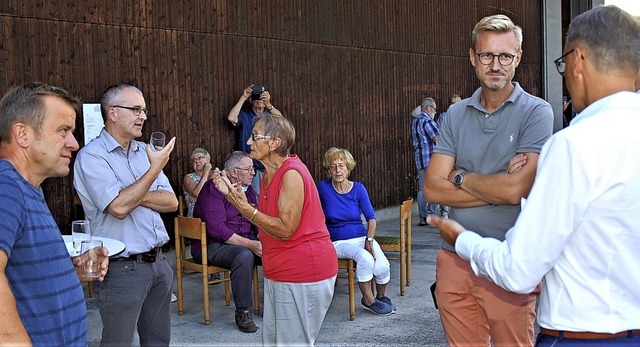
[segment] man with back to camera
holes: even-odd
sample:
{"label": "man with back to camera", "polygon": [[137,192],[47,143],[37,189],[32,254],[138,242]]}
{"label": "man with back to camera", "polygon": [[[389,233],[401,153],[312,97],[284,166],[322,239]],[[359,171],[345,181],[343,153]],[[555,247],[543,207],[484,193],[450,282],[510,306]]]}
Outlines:
{"label": "man with back to camera", "polygon": [[[472,96],[451,106],[441,126],[439,139],[427,171],[424,190],[429,201],[451,206],[450,217],[460,221],[483,234],[502,240],[506,232],[514,223],[520,210],[520,198],[527,196],[534,180],[538,155],[542,146],[552,133],[553,117],[551,106],[543,100],[525,92],[513,78],[522,56],[522,30],[505,15],[493,15],[481,19],[474,27],[469,57],[481,85]],[[536,293],[514,294],[503,289],[486,279],[475,275],[468,263],[456,255],[452,244],[444,243],[437,257],[435,294],[444,331],[450,345],[488,345],[492,343],[496,346],[533,345]],[[506,172],[511,159],[520,157],[527,165],[512,173]]]}
{"label": "man with back to camera", "polygon": [[[270,93],[261,85],[253,84],[246,87],[235,106],[229,112],[227,119],[236,130],[236,137],[237,139],[235,149],[248,153],[252,152],[247,142],[253,130],[253,118],[266,112],[278,115],[282,115],[282,113],[272,105]],[[260,191],[260,184],[264,171],[264,166],[259,161],[254,160],[255,175],[251,185],[257,195]],[[243,109],[244,102],[250,99],[251,108],[247,110]]]}
{"label": "man with back to camera", "polygon": [[638,180],[640,138],[636,135],[640,124],[640,95],[634,92],[634,78],[640,66],[640,22],[616,6],[603,6],[588,11],[576,17],[569,26],[563,55],[555,61],[559,73],[563,75],[574,106],[578,114],[567,128],[555,134],[544,146],[540,155],[536,181],[520,216],[503,241],[483,237],[451,220],[431,219],[441,230],[441,234],[464,259],[469,259],[476,274],[487,277],[505,289],[520,293],[531,292],[542,279],[542,289],[538,309],[539,333],[536,346],[640,346],[640,274],[638,270],[640,242],[640,184]]}
{"label": "man with back to camera", "polygon": [[426,198],[423,190],[426,171],[428,165],[439,134],[438,126],[433,119],[436,113],[436,104],[433,98],[427,97],[421,101],[421,111],[417,116],[413,118],[410,127],[411,140],[414,151],[414,159],[418,173],[418,190],[417,197],[419,217],[419,226],[427,226],[426,217],[436,213],[437,204],[429,203]]}
{"label": "man with back to camera", "polygon": [[105,125],[99,136],[79,151],[74,168],[74,183],[94,235],[109,237],[122,241],[126,246],[123,252],[112,258],[109,272],[104,282],[99,284],[95,290],[103,326],[101,345],[124,346],[133,344],[136,326],[141,345],[169,345],[171,336],[170,307],[173,272],[161,251],[161,247],[170,240],[159,213],[177,211],[178,202],[166,176],[162,171],[175,145],[175,137],[171,139],[163,149],[156,151],[146,144],[133,139],[142,137],[142,129],[147,116],[146,102],[141,91],[134,86],[121,84],[109,87],[102,93],[101,110]]}
{"label": "man with back to camera", "polygon": [[[73,134],[79,100],[63,89],[38,82],[31,82],[12,89],[0,100],[0,209],[2,213],[0,220],[0,318],[0,343],[4,345],[87,346],[87,313],[83,290],[74,266],[79,267],[85,262],[82,256],[76,257],[71,261],[59,229],[45,201],[41,186],[42,182],[49,177],[62,177],[68,175],[72,154],[79,146]],[[103,247],[100,281],[104,279],[109,262],[107,250]]]}

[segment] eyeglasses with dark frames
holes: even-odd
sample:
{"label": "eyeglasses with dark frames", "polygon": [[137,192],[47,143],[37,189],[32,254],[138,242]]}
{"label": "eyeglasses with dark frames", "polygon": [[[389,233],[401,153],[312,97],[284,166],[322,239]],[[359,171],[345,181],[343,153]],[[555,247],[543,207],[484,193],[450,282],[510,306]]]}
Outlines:
{"label": "eyeglasses with dark frames", "polygon": [[474,52],[478,57],[481,64],[486,65],[492,65],[496,57],[498,58],[498,61],[501,66],[508,66],[512,64],[517,54],[513,54],[505,53],[495,54],[487,52],[478,53],[474,51]]}
{"label": "eyeglasses with dark frames", "polygon": [[257,140],[264,139],[269,139],[273,138],[269,135],[264,135],[252,133],[251,136],[252,139],[255,143]]}
{"label": "eyeglasses with dark frames", "polygon": [[119,108],[130,110],[131,110],[134,115],[137,116],[141,116],[139,115],[143,112],[146,114],[144,115],[149,115],[149,109],[135,106],[134,107],[130,106],[128,106],[114,105],[110,107]]}
{"label": "eyeglasses with dark frames", "polygon": [[566,63],[565,58],[575,50],[573,49],[572,49],[567,52],[563,54],[559,59],[554,60],[555,65],[559,74],[563,76],[565,76],[564,75],[566,71]]}

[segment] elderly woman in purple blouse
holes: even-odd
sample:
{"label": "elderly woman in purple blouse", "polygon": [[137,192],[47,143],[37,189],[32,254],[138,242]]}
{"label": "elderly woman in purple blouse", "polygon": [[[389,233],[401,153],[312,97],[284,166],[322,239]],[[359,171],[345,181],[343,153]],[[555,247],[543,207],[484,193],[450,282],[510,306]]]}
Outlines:
{"label": "elderly woman in purple blouse", "polygon": [[[235,321],[240,331],[247,333],[252,333],[257,331],[251,312],[253,308],[252,285],[252,273],[254,264],[261,264],[262,246],[257,237],[257,230],[216,188],[212,180],[208,180],[201,189],[194,208],[194,217],[200,218],[206,223],[207,233],[207,248],[209,264],[226,268],[231,270],[231,283],[235,308]],[[257,200],[256,194],[250,185],[255,173],[252,160],[247,153],[240,151],[233,151],[225,162],[225,170],[230,181],[234,184],[241,185],[246,194],[248,202],[255,205]],[[191,244],[191,253],[195,260],[201,262],[201,243],[195,239]]]}

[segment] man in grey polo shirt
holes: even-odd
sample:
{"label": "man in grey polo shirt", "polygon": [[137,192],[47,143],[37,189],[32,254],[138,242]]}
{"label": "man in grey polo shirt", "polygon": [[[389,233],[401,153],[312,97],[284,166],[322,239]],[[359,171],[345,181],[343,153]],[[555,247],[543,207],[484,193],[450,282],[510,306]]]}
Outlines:
{"label": "man in grey polo shirt", "polygon": [[138,88],[128,85],[118,85],[107,88],[102,94],[101,110],[105,125],[100,135],[80,150],[74,165],[74,183],[94,235],[117,239],[125,243],[126,249],[112,260],[105,282],[98,284],[96,291],[103,327],[101,344],[118,346],[133,345],[136,326],[142,345],[170,345],[170,305],[173,274],[159,248],[170,239],[159,213],[177,210],[178,202],[167,178],[162,171],[175,145],[175,137],[161,150],[153,151],[144,143],[133,139],[142,136],[142,128],[147,117],[146,103],[142,93]]}
{"label": "man in grey polo shirt", "polygon": [[[503,240],[506,232],[514,224],[520,209],[520,199],[528,194],[534,181],[537,159],[542,146],[552,133],[553,115],[550,105],[543,100],[527,93],[512,80],[521,58],[522,30],[503,14],[482,18],[473,29],[469,58],[482,85],[472,96],[451,106],[441,125],[440,136],[427,170],[425,190],[428,201],[451,206],[450,217],[482,235]],[[508,292],[486,279],[476,276],[467,262],[457,256],[452,245],[444,243],[437,257],[435,294],[443,327],[450,345],[457,345],[533,345],[536,293],[516,294]],[[510,160],[514,157],[525,165],[511,174],[507,173]]]}

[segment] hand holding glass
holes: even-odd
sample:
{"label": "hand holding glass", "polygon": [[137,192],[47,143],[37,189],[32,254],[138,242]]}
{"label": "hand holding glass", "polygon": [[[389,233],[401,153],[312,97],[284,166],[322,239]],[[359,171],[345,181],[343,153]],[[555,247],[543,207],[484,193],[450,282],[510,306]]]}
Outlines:
{"label": "hand holding glass", "polygon": [[81,268],[81,273],[83,277],[92,278],[96,278],[100,277],[101,273],[101,265],[103,261],[103,249],[102,251],[103,243],[101,240],[85,240],[81,242],[81,254],[82,259]]}
{"label": "hand holding glass", "polygon": [[81,250],[81,242],[85,240],[91,240],[90,225],[88,220],[77,220],[72,222],[72,238],[74,253],[79,254]]}
{"label": "hand holding glass", "polygon": [[153,132],[151,135],[150,145],[152,150],[154,151],[158,151],[162,150],[165,146],[165,140],[166,138],[164,133],[160,132]]}

